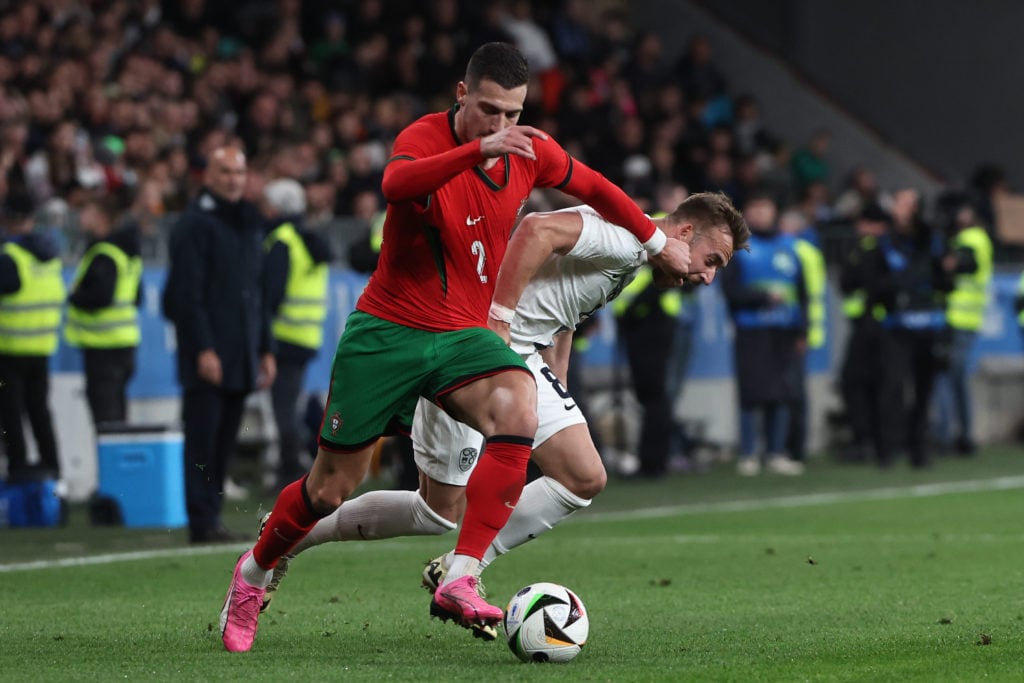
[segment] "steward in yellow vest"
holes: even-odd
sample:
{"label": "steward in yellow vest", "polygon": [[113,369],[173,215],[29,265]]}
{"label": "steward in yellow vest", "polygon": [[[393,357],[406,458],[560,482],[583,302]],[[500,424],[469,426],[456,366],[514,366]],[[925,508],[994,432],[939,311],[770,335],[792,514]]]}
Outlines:
{"label": "steward in yellow vest", "polygon": [[849,324],[849,332],[840,371],[840,387],[850,439],[840,458],[849,461],[864,461],[876,459],[879,447],[877,401],[881,385],[880,359],[882,351],[882,335],[881,322],[885,317],[884,307],[874,304],[868,312],[865,270],[865,262],[878,247],[879,240],[889,229],[890,217],[878,204],[868,204],[854,222],[856,242],[845,255],[841,265],[839,283],[843,297],[842,312]]}
{"label": "steward in yellow vest", "polygon": [[48,476],[59,477],[60,470],[55,437],[48,403],[49,385],[49,359],[58,346],[61,315],[66,293],[56,244],[48,236],[32,232],[34,224],[31,201],[25,196],[8,196],[4,212],[7,240],[0,249],[0,431],[8,466],[8,478],[13,481],[32,476],[28,468],[26,437],[23,426],[26,417],[31,425],[42,467]]}
{"label": "steward in yellow vest", "polygon": [[[968,367],[969,358],[984,317],[993,270],[993,244],[986,230],[978,225],[974,209],[966,198],[959,198],[955,203],[954,226],[956,230],[949,244],[949,252],[943,260],[943,266],[953,276],[953,288],[947,295],[946,314],[949,336],[948,366],[937,378],[934,407],[937,415],[937,437],[941,445],[954,446],[961,455],[971,455],[975,449],[972,433],[973,415]],[[953,436],[953,424],[957,428],[957,436]]]}
{"label": "steward in yellow vest", "polygon": [[141,339],[138,311],[141,295],[142,263],[137,229],[131,224],[115,231],[114,226],[119,218],[117,207],[105,200],[91,199],[81,207],[79,218],[81,228],[90,241],[74,276],[64,331],[66,341],[72,346],[82,349],[87,398],[95,426],[100,429],[103,424],[123,423],[127,421],[127,385],[134,374],[137,348]]}
{"label": "steward in yellow vest", "polygon": [[[673,412],[674,402],[682,387],[689,354],[689,345],[676,342],[689,342],[693,326],[684,324],[692,321],[693,295],[678,288],[661,290],[655,284],[651,266],[642,266],[635,277],[612,302],[612,311],[616,320],[618,339],[626,355],[634,392],[643,409],[644,418],[641,431],[639,450],[641,476],[658,477],[667,473],[670,459],[675,454],[684,456],[687,440],[681,426],[676,423]],[[651,218],[664,218],[668,213],[654,213]]]}
{"label": "steward in yellow vest", "polygon": [[954,289],[948,294],[946,314],[948,324],[956,330],[976,332],[980,329],[983,321],[993,269],[993,244],[986,230],[982,227],[975,225],[962,229],[954,236],[951,245],[956,260]]}
{"label": "steward in yellow vest", "polygon": [[324,341],[324,321],[326,317],[330,251],[327,241],[317,232],[302,228],[302,216],[305,212],[305,192],[297,181],[279,178],[266,186],[262,210],[274,226],[265,239],[264,284],[269,308],[272,313],[272,330],[276,343],[277,377],[270,390],[280,440],[278,472],[278,485],[286,485],[305,473],[306,469],[300,461],[301,437],[296,407],[302,390],[307,366],[316,356]]}

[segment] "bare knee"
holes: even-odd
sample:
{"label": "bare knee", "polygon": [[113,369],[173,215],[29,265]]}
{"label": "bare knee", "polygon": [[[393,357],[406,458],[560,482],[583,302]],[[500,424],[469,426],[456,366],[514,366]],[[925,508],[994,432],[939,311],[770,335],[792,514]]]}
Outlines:
{"label": "bare knee", "polygon": [[538,423],[536,406],[527,402],[522,402],[505,411],[499,412],[495,415],[493,435],[500,434],[532,437],[536,434]]}
{"label": "bare knee", "polygon": [[330,514],[349,498],[365,477],[368,470],[374,447],[371,445],[358,452],[340,454],[327,451],[321,447],[318,451],[311,470],[305,482],[305,492],[313,510],[322,515]]}
{"label": "bare knee", "polygon": [[603,491],[607,483],[607,475],[603,467],[583,473],[574,473],[561,477],[558,481],[575,496],[585,500],[591,500]]}
{"label": "bare knee", "polygon": [[340,485],[336,482],[324,482],[318,485],[312,484],[310,479],[306,480],[306,491],[309,502],[314,511],[322,515],[327,515],[333,512],[351,495],[355,487]]}

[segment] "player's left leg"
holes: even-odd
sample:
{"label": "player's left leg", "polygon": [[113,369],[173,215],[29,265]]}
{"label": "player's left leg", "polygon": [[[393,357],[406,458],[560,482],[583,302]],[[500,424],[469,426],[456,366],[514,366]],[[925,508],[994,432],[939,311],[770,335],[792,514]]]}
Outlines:
{"label": "player's left leg", "polygon": [[444,581],[435,593],[431,605],[431,614],[444,620],[454,619],[461,625],[474,630],[474,634],[489,639],[493,638],[492,630],[485,628],[496,624],[503,616],[503,609],[489,604],[479,595],[477,569],[480,560],[516,506],[526,481],[526,466],[529,459],[536,430],[536,386],[531,374],[519,371],[504,371],[497,374],[477,380],[450,393],[446,398],[446,405],[459,419],[468,423],[486,436],[484,454],[469,479],[466,489],[466,509],[453,560]]}
{"label": "player's left leg", "polygon": [[[607,477],[602,461],[591,439],[585,421],[561,429],[534,450],[533,457],[544,475],[525,486],[517,506],[480,561],[477,572],[481,572],[496,558],[514,548],[538,537],[564,520],[576,511],[589,506],[593,498],[604,489]],[[423,574],[423,586],[432,591],[444,581],[456,553],[451,551],[429,562]]]}

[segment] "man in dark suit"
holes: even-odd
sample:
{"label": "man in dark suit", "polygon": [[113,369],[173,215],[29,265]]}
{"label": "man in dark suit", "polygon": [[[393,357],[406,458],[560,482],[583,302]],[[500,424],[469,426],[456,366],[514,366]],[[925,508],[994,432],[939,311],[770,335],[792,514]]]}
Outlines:
{"label": "man in dark suit", "polygon": [[276,373],[269,313],[263,295],[263,221],[256,206],[242,198],[246,182],[246,159],[243,151],[234,145],[215,149],[209,157],[202,190],[183,213],[171,236],[171,264],[164,296],[164,313],[175,323],[178,349],[178,374],[182,387],[186,497],[190,536],[192,543],[235,540],[236,536],[221,524],[221,511],[227,466],[234,451],[247,393],[271,386]]}

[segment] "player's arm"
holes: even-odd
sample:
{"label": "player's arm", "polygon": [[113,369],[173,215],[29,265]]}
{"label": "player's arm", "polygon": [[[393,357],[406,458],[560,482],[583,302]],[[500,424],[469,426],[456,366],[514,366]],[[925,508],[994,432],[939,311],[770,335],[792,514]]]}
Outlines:
{"label": "player's arm", "polygon": [[496,279],[495,290],[489,315],[489,327],[509,342],[509,329],[522,293],[541,265],[553,254],[566,254],[575,246],[582,231],[583,223],[581,215],[575,210],[545,213],[531,213],[524,217],[511,237]]}
{"label": "player's arm", "polygon": [[539,351],[542,358],[554,374],[571,393],[572,389],[567,388],[568,363],[572,349],[573,331],[568,330],[554,336],[554,346]]}
{"label": "player's arm", "polygon": [[391,203],[421,199],[433,193],[461,172],[472,168],[487,159],[513,153],[534,160],[533,138],[547,140],[547,135],[537,129],[527,126],[512,126],[485,137],[471,141],[437,154],[424,154],[424,149],[429,149],[431,143],[421,144],[423,135],[437,135],[432,129],[414,125],[399,135],[395,142],[392,156],[385,168],[382,184],[382,191],[386,200]]}
{"label": "player's arm", "polygon": [[396,139],[395,153],[385,166],[382,183],[382,192],[387,202],[392,203],[422,199],[436,191],[458,174],[482,162],[484,158],[480,150],[480,140],[475,140],[438,154],[419,158],[403,151]]}
{"label": "player's arm", "polygon": [[680,241],[669,241],[664,234],[640,209],[626,193],[599,173],[584,164],[569,157],[557,144],[552,141],[547,144],[536,146],[550,162],[557,166],[559,154],[568,159],[568,166],[561,181],[555,187],[587,203],[612,224],[626,228],[641,242],[648,253],[651,264],[680,279],[684,278],[688,272],[690,263],[689,252]]}

